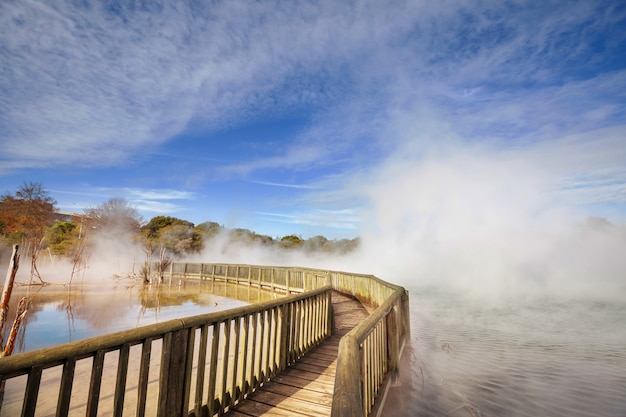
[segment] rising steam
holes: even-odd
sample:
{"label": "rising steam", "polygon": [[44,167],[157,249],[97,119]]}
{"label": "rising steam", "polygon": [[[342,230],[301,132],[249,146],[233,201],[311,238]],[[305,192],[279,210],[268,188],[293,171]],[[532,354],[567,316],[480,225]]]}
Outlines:
{"label": "rising steam", "polygon": [[412,158],[405,155],[392,158],[381,168],[374,171],[358,191],[372,202],[363,238],[361,257],[355,265],[389,280],[411,286],[439,284],[482,294],[528,294],[546,291],[571,295],[617,296],[624,295],[626,263],[626,228],[602,218],[593,217],[583,212],[559,186],[561,173],[540,165],[534,152],[516,153],[479,148],[457,147],[446,151]]}

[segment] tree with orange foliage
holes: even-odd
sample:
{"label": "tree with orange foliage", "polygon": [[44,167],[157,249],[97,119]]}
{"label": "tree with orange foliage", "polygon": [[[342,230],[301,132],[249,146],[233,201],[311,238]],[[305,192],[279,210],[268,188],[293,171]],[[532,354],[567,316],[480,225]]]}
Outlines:
{"label": "tree with orange foliage", "polygon": [[19,243],[26,256],[30,256],[31,264],[31,280],[35,276],[43,283],[36,264],[38,255],[43,247],[46,228],[53,222],[56,201],[48,195],[41,183],[33,182],[24,182],[14,194],[7,194],[0,197],[0,236],[10,245]]}

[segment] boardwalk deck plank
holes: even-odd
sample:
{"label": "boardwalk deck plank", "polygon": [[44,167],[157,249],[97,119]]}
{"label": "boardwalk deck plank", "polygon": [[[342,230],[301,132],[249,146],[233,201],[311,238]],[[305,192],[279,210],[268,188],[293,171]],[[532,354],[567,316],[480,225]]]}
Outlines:
{"label": "boardwalk deck plank", "polygon": [[331,385],[327,382],[317,381],[313,381],[293,376],[291,377],[280,377],[275,379],[275,382],[283,385],[324,393],[332,393],[332,384],[334,381],[330,383]]}
{"label": "boardwalk deck plank", "polygon": [[280,379],[290,377],[288,376],[293,376],[304,380],[321,382],[322,383],[334,383],[334,375],[329,375],[319,374],[307,371],[299,371],[295,369],[289,368],[278,375],[274,380],[280,381]]}
{"label": "boardwalk deck plank", "polygon": [[333,291],[332,298],[334,325],[332,336],[307,353],[294,364],[267,383],[225,414],[230,417],[287,416],[330,416],[335,376],[338,347],[340,338],[362,321],[368,316],[368,312],[358,301]]}

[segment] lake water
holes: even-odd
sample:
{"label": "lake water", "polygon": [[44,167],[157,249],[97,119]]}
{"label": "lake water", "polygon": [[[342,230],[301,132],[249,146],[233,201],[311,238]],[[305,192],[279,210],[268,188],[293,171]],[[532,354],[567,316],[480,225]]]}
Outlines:
{"label": "lake water", "polygon": [[[417,288],[410,288],[411,320],[411,344],[405,348],[400,383],[391,389],[383,416],[489,416],[626,417],[626,301],[596,301],[588,299],[558,299],[553,297],[511,298],[505,301],[496,302],[438,288]],[[13,303],[28,292],[32,302],[25,328],[19,338],[16,351],[25,351],[175,318],[221,310],[271,298],[271,294],[240,286],[207,283],[199,285],[164,287],[87,286],[75,288],[49,287],[38,289],[15,288]]]}
{"label": "lake water", "polygon": [[200,283],[188,282],[183,286],[157,286],[129,285],[127,281],[115,286],[108,280],[97,285],[29,287],[15,287],[12,294],[8,322],[5,331],[5,341],[15,314],[15,309],[20,297],[27,296],[31,302],[16,343],[14,354],[146,325],[173,319],[224,310],[274,298],[274,294],[254,288],[221,283],[208,282]]}
{"label": "lake water", "polygon": [[499,302],[487,301],[455,292],[432,288],[410,288],[412,344],[406,349],[400,385],[391,389],[384,415],[403,416],[512,416],[626,417],[626,301],[597,301],[581,299],[556,299],[552,297],[513,298]]}

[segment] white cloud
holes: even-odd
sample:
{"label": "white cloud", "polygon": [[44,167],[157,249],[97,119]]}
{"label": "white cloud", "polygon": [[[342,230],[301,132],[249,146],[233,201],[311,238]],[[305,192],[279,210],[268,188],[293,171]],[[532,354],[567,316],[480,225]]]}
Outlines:
{"label": "white cloud", "polygon": [[314,189],[318,187],[316,187],[312,185],[302,184],[277,183],[277,182],[264,181],[250,180],[249,182],[262,185],[266,185],[276,187],[292,188],[299,189]]}
{"label": "white cloud", "polygon": [[353,209],[329,210],[312,209],[312,210],[297,209],[291,211],[279,213],[263,212],[255,213],[260,216],[265,220],[273,222],[278,222],[331,229],[336,229],[345,232],[351,230],[356,232],[358,221],[358,212]]}
{"label": "white cloud", "polygon": [[164,189],[150,189],[128,188],[122,188],[118,190],[124,195],[127,195],[134,198],[149,200],[186,200],[195,198],[195,193],[187,191]]}

